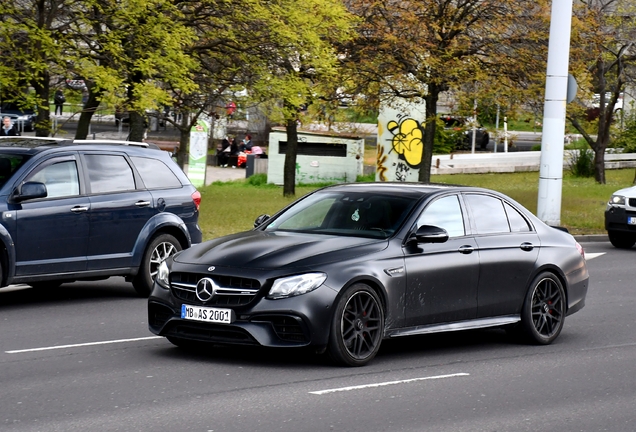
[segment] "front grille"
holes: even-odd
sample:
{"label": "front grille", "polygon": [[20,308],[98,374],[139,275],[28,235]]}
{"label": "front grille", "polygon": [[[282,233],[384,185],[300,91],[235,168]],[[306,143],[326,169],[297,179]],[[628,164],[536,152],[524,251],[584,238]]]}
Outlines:
{"label": "front grille", "polygon": [[[212,276],[199,274],[187,273],[178,273],[176,272],[171,274],[171,290],[174,296],[179,299],[194,304],[201,304],[217,306],[241,306],[246,305],[253,300],[260,288],[259,280],[231,276],[217,275]],[[196,286],[199,280],[204,277],[207,277],[213,280],[217,286],[214,297],[205,303],[200,301],[196,295]]]}
{"label": "front grille", "polygon": [[636,198],[630,198],[629,197],[628,202],[629,207],[636,207]]}
{"label": "front grille", "polygon": [[308,339],[302,327],[300,318],[289,316],[259,316],[251,321],[256,322],[266,322],[271,324],[278,337],[282,340],[294,342],[308,342]]}

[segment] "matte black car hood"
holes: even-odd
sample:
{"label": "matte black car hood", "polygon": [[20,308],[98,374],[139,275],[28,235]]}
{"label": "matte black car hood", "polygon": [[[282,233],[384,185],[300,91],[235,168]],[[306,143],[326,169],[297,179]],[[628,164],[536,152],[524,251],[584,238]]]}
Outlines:
{"label": "matte black car hood", "polygon": [[249,231],[208,241],[185,250],[175,256],[175,261],[180,263],[199,264],[233,267],[246,267],[264,269],[273,269],[283,267],[295,267],[312,266],[349,259],[385,249],[389,241],[365,238],[319,235],[313,235],[294,233],[271,233],[260,231]]}

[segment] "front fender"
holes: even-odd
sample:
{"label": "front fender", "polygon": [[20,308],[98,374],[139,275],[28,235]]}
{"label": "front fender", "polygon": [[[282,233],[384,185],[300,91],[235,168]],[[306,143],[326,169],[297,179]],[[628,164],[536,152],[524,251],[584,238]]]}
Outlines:
{"label": "front fender", "polygon": [[192,242],[189,232],[183,220],[173,213],[165,212],[156,215],[149,219],[142,229],[133,248],[133,256],[132,263],[134,267],[139,267],[141,263],[146,247],[153,237],[159,233],[165,233],[170,234],[177,238],[184,249],[191,246]]}
{"label": "front fender", "polygon": [[8,285],[11,283],[15,274],[15,268],[16,258],[15,245],[11,236],[7,229],[2,225],[0,223],[0,239],[4,248],[4,256],[1,257],[2,273],[1,271],[0,287]]}

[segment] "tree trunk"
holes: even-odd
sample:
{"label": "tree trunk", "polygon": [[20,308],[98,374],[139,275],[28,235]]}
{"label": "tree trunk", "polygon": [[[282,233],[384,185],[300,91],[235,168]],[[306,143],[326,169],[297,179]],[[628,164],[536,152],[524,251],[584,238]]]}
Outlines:
{"label": "tree trunk", "polygon": [[286,125],[287,143],[284,166],[284,175],[283,196],[295,196],[295,181],[296,165],[298,142],[297,124],[295,119],[288,120]]}
{"label": "tree trunk", "polygon": [[92,117],[96,111],[100,103],[99,97],[101,96],[102,92],[101,90],[97,90],[95,86],[89,85],[89,96],[81,112],[77,127],[75,138],[80,140],[87,139]]}
{"label": "tree trunk", "polygon": [[425,98],[426,112],[426,121],[423,140],[424,140],[423,153],[419,170],[418,181],[425,183],[430,183],[430,176],[432,163],[433,149],[436,128],[437,112],[437,104],[439,97],[439,89],[436,85],[431,85]]}
{"label": "tree trunk", "polygon": [[144,140],[145,136],[146,121],[145,116],[138,112],[134,111],[129,111],[129,121],[130,131],[128,139],[131,141],[141,142]]}
{"label": "tree trunk", "polygon": [[48,71],[41,71],[38,75],[32,82],[32,85],[37,96],[38,102],[37,117],[35,125],[36,137],[49,137],[51,127],[50,122],[50,116],[49,99],[50,85],[49,83],[50,79]]}
{"label": "tree trunk", "polygon": [[179,126],[180,136],[180,143],[179,148],[177,152],[177,163],[183,170],[188,160],[188,148],[190,133],[190,128],[188,122],[188,115],[182,114]]}
{"label": "tree trunk", "polygon": [[606,183],[604,162],[605,148],[603,145],[600,144],[594,147],[594,176],[597,183],[602,184]]}

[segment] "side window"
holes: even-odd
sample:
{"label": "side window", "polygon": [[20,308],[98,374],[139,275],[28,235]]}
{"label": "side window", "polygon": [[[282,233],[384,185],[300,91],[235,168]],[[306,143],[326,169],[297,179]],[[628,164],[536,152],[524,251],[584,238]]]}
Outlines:
{"label": "side window", "polygon": [[75,160],[65,160],[44,166],[28,176],[24,181],[31,181],[44,183],[47,189],[47,198],[69,197],[79,195],[79,183],[77,166]]}
{"label": "side window", "polygon": [[135,184],[133,172],[129,164],[123,156],[115,155],[91,154],[87,154],[84,156],[86,163],[89,177],[91,193],[102,193],[128,191],[135,189]]}
{"label": "side window", "polygon": [[176,188],[182,186],[180,181],[169,167],[164,164],[161,160],[141,157],[130,157],[140,175],[145,185],[148,189],[171,188]]}
{"label": "side window", "polygon": [[518,211],[508,204],[504,202],[504,206],[509,220],[510,228],[512,232],[527,232],[532,231],[527,221]]}
{"label": "side window", "polygon": [[470,207],[477,233],[478,234],[485,234],[510,232],[510,228],[508,223],[508,219],[501,200],[497,198],[485,195],[475,194],[468,194],[464,196]]}
{"label": "side window", "polygon": [[456,237],[465,235],[465,231],[462,212],[457,195],[452,195],[437,200],[428,205],[418,220],[417,225],[418,228],[423,225],[430,225],[444,228],[448,233],[449,237]]}

